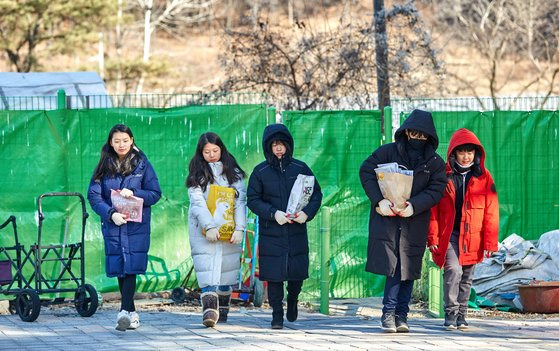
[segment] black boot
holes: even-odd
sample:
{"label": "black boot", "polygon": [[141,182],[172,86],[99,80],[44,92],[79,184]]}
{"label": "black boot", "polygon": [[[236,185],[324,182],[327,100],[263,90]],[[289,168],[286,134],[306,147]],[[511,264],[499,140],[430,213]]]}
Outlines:
{"label": "black boot", "polygon": [[219,297],[218,302],[219,300],[219,317],[218,321],[221,322],[227,322],[228,314],[230,307],[231,295],[231,291],[224,292],[218,290],[217,293]]}
{"label": "black boot", "polygon": [[273,329],[283,329],[283,307],[279,308],[275,308],[273,309],[271,327]]}
{"label": "black boot", "polygon": [[268,299],[270,307],[272,307],[272,320],[271,325],[272,329],[283,329],[283,302],[282,302],[284,294],[283,286],[283,282],[268,282]]}
{"label": "black boot", "polygon": [[468,329],[469,326],[465,319],[465,313],[460,313],[457,315],[456,324],[457,329],[464,330]]}
{"label": "black boot", "polygon": [[291,298],[288,294],[287,303],[287,308],[286,317],[289,322],[293,322],[297,320],[298,314],[298,304],[297,306],[298,300],[295,298]]}
{"label": "black boot", "polygon": [[456,324],[457,322],[457,316],[456,312],[452,312],[448,313],[445,312],[445,316],[444,327],[448,330],[456,330],[457,326]]}
{"label": "black boot", "polygon": [[401,333],[405,333],[409,332],[409,326],[407,322],[407,315],[403,314],[396,314],[395,317],[396,331]]}
{"label": "black boot", "polygon": [[381,318],[381,326],[384,331],[388,333],[396,333],[397,331],[395,320],[395,312],[391,311],[393,312],[389,312],[383,313],[383,314]]}
{"label": "black boot", "polygon": [[219,310],[218,312],[219,305],[218,300],[218,296],[216,292],[207,292],[201,294],[201,300],[203,311],[203,325],[207,327],[213,327],[217,322],[219,318]]}

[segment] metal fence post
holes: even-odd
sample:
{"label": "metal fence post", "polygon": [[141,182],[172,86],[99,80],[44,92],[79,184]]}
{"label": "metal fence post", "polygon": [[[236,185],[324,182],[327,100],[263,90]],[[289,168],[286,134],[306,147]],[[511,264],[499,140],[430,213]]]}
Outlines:
{"label": "metal fence post", "polygon": [[391,106],[388,106],[384,107],[384,129],[383,144],[391,143],[392,141],[392,108]]}
{"label": "metal fence post", "polygon": [[66,99],[66,94],[64,90],[60,89],[57,93],[57,109],[61,110],[67,108]]}
{"label": "metal fence post", "polygon": [[327,207],[323,207],[321,212],[322,212],[320,235],[320,258],[321,262],[320,267],[321,272],[320,277],[320,313],[327,315],[329,314],[329,289],[330,281],[329,277],[330,269],[330,239],[331,217],[331,209]]}

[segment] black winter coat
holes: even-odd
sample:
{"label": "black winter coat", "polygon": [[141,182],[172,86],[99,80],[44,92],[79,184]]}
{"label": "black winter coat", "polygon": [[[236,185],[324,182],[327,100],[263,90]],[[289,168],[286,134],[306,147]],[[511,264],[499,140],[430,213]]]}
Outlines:
{"label": "black winter coat", "polygon": [[[430,215],[430,208],[436,204],[442,198],[447,182],[445,171],[445,163],[435,151],[438,145],[438,140],[431,114],[424,111],[414,110],[401,126],[395,133],[395,142],[381,146],[376,150],[362,164],[360,170],[360,177],[362,185],[371,202],[368,249],[366,271],[391,277],[395,275],[398,259],[400,262],[401,280],[411,280],[420,279],[422,259],[426,246]],[[412,169],[414,177],[411,194],[409,201],[413,206],[414,212],[411,217],[387,217],[379,215],[375,209],[379,201],[383,199],[374,169],[381,163],[397,162],[401,168]],[[429,136],[421,157],[414,168],[409,156],[407,136],[405,134],[406,129],[420,130]]]}
{"label": "black winter coat", "polygon": [[[291,280],[303,280],[308,278],[309,256],[308,241],[306,224],[300,224],[296,222],[279,225],[276,221],[274,215],[277,210],[286,211],[291,190],[298,175],[314,175],[309,167],[303,162],[292,158],[293,150],[293,139],[287,128],[281,124],[274,124],[266,127],[263,137],[263,149],[266,160],[255,167],[250,177],[247,192],[247,205],[259,218],[259,276],[261,280],[277,282]],[[315,176],[314,190],[308,205],[301,210],[308,215],[307,222],[313,219],[320,208],[322,197],[320,186]],[[286,146],[286,152],[281,161],[272,153],[271,145],[274,140],[282,140]]]}

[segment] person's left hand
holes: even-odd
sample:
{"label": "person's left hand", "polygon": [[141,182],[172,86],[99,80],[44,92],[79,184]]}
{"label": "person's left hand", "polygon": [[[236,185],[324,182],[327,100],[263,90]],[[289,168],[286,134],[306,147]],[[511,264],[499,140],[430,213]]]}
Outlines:
{"label": "person's left hand", "polygon": [[488,250],[484,250],[484,257],[488,258],[491,257],[494,252],[495,251]]}
{"label": "person's left hand", "polygon": [[129,197],[133,196],[133,191],[129,189],[125,188],[124,188],[120,191],[120,195],[125,198],[129,198]]}
{"label": "person's left hand", "polygon": [[230,243],[235,244],[240,244],[242,241],[244,236],[244,232],[240,230],[235,230],[230,240]]}
{"label": "person's left hand", "polygon": [[294,221],[298,223],[303,224],[307,221],[308,217],[309,216],[302,211],[298,211],[300,212],[297,212],[295,218],[293,218],[293,222]]}
{"label": "person's left hand", "polygon": [[402,217],[409,217],[413,215],[414,211],[413,207],[411,203],[407,201],[406,203],[407,205],[402,211],[398,212],[398,215]]}

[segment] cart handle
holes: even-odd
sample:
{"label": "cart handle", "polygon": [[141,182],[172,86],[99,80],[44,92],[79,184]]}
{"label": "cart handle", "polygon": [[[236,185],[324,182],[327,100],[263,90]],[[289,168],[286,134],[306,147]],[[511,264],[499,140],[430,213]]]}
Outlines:
{"label": "cart handle", "polygon": [[0,225],[0,229],[2,229],[7,226],[11,221],[12,223],[14,233],[14,237],[16,246],[19,246],[19,244],[17,232],[16,218],[14,215],[10,215],[10,216],[5,222]]}
{"label": "cart handle", "polygon": [[13,222],[14,227],[15,225],[16,217],[12,215],[11,215],[4,223],[0,225],[0,229],[2,229],[7,226],[10,222]]}
{"label": "cart handle", "polygon": [[44,197],[67,196],[75,196],[79,197],[81,203],[83,219],[85,219],[89,216],[86,210],[85,201],[85,200],[82,194],[78,192],[48,192],[50,193],[45,193],[40,195],[38,199],[38,216],[40,221],[44,220],[44,215],[42,209],[42,200]]}

